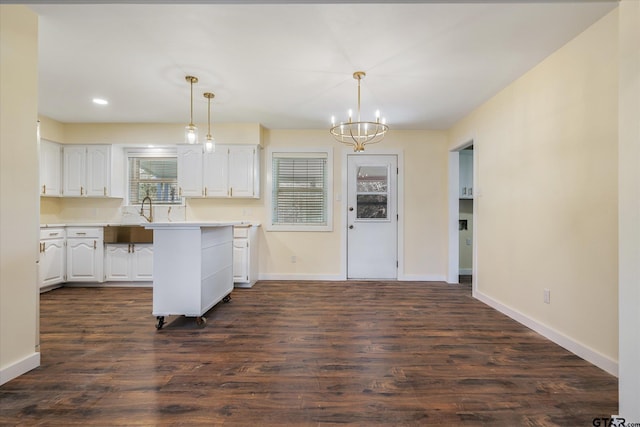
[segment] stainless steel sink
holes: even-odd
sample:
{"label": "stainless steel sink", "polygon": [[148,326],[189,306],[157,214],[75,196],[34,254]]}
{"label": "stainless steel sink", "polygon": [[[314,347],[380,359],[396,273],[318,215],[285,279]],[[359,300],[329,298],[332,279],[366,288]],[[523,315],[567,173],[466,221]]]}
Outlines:
{"label": "stainless steel sink", "polygon": [[108,226],[104,227],[104,243],[153,243],[153,230],[144,228],[143,226],[133,225],[128,225],[124,226]]}

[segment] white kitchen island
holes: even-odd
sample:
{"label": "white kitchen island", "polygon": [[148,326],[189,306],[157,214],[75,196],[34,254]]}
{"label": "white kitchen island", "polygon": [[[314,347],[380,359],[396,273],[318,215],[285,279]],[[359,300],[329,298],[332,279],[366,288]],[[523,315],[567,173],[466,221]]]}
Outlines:
{"label": "white kitchen island", "polygon": [[154,253],[153,282],[153,315],[157,318],[156,328],[161,329],[164,324],[165,316],[174,315],[183,315],[189,317],[196,317],[196,321],[199,326],[204,326],[206,319],[202,316],[220,301],[228,302],[233,288],[233,226],[242,222],[162,222],[145,224],[145,227],[153,230],[153,249]]}

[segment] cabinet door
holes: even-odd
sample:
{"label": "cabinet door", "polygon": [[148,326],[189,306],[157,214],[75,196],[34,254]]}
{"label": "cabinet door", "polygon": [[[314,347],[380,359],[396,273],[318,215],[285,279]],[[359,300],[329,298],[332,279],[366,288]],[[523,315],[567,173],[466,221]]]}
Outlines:
{"label": "cabinet door", "polygon": [[229,189],[231,197],[255,197],[254,178],[257,171],[254,162],[254,158],[256,154],[256,147],[251,147],[239,146],[235,147],[231,146],[229,150],[228,169],[229,167]]}
{"label": "cabinet door", "polygon": [[229,148],[219,145],[214,153],[204,153],[203,172],[203,176],[205,197],[229,197],[228,177],[229,173],[228,155]]}
{"label": "cabinet door", "polygon": [[131,278],[132,280],[153,281],[153,244],[134,244],[132,249],[131,258],[132,269]]}
{"label": "cabinet door", "polygon": [[199,143],[194,145],[181,145],[177,147],[177,165],[178,171],[177,176],[180,197],[203,197],[203,150]]}
{"label": "cabinet door", "polygon": [[87,146],[86,157],[86,196],[108,196],[110,193],[111,164],[110,159],[110,146],[95,145],[97,146]]}
{"label": "cabinet door", "polygon": [[40,194],[44,196],[60,196],[62,179],[61,175],[62,157],[62,149],[60,144],[45,140],[41,140],[40,151]]}
{"label": "cabinet door", "polygon": [[67,281],[81,281],[102,282],[102,270],[103,261],[102,256],[103,254],[102,241],[96,239],[86,238],[74,238],[67,240]]}
{"label": "cabinet door", "polygon": [[115,281],[130,280],[130,273],[131,267],[130,256],[131,246],[127,244],[107,244],[105,247],[105,259],[104,263],[105,279],[109,281]]}
{"label": "cabinet door", "polygon": [[64,282],[65,268],[65,256],[64,239],[54,239],[41,241],[42,249],[40,254],[39,271],[39,282],[41,287],[52,285]]}
{"label": "cabinet door", "polygon": [[233,244],[233,276],[234,282],[238,282],[240,283],[249,281],[249,256],[248,239],[241,238],[243,239],[234,239]]}
{"label": "cabinet door", "polygon": [[86,146],[65,146],[63,149],[63,196],[82,196],[86,195]]}

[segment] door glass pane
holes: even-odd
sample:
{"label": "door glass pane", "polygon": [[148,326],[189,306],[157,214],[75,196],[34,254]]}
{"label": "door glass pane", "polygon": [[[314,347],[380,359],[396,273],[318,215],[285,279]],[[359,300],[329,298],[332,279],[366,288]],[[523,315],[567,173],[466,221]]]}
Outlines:
{"label": "door glass pane", "polygon": [[357,193],[356,197],[357,207],[357,219],[388,219],[388,168],[385,166],[359,166],[357,176]]}

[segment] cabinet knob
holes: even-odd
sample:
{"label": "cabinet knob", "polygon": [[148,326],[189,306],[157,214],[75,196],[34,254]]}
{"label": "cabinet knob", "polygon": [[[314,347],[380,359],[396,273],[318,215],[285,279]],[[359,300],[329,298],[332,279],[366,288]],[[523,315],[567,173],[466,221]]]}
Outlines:
{"label": "cabinet knob", "polygon": [[349,207],[349,211],[353,211],[355,209],[353,207]]}
{"label": "cabinet knob", "polygon": [[349,229],[353,229],[355,227],[353,225],[349,225]]}

